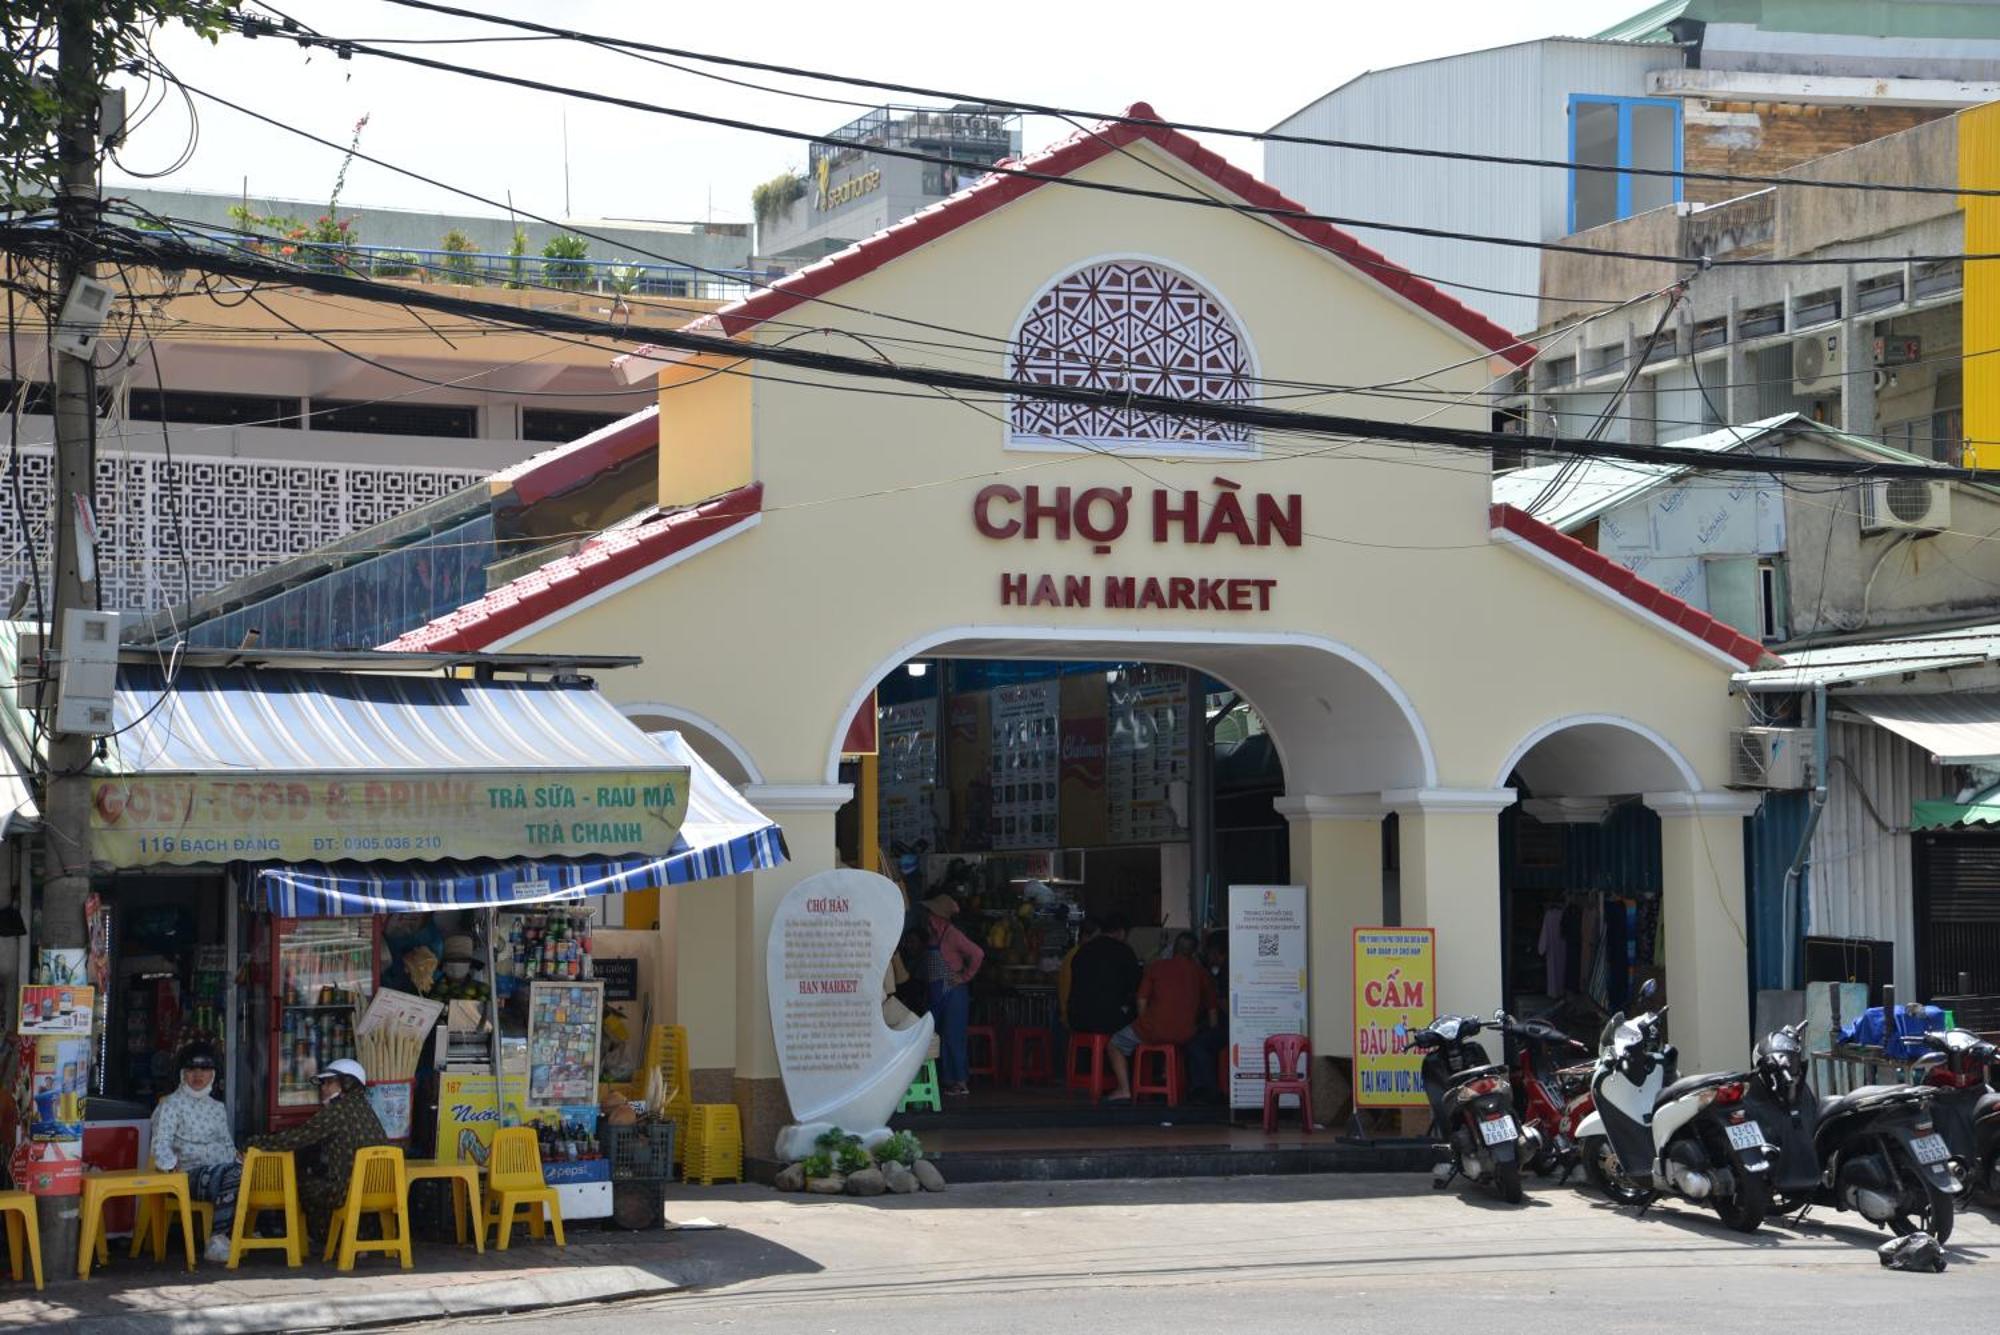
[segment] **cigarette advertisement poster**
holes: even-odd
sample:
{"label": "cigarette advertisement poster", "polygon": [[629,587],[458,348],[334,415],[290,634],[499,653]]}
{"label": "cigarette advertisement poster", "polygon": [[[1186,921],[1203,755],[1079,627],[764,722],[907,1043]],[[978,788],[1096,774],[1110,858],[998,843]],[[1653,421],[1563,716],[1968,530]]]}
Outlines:
{"label": "cigarette advertisement poster", "polygon": [[58,986],[29,985],[21,987],[18,1032],[23,1035],[88,1036],[92,1031],[95,1012],[95,991],[93,987],[68,985]]}
{"label": "cigarette advertisement poster", "polygon": [[537,981],[531,984],[528,1029],[528,1047],[530,1068],[528,1097],[536,1106],[595,1105],[601,1054],[602,982]]}
{"label": "cigarette advertisement poster", "polygon": [[1355,1096],[1357,1107],[1423,1107],[1427,1102],[1421,1082],[1421,1056],[1406,1051],[1408,1035],[1434,1019],[1435,991],[1435,928],[1355,928],[1353,939]]}
{"label": "cigarette advertisement poster", "polygon": [[1264,1084],[1264,1039],[1277,1033],[1307,1033],[1308,1000],[1307,937],[1307,888],[1302,886],[1230,886],[1229,890],[1229,1042],[1231,1107],[1262,1108]]}

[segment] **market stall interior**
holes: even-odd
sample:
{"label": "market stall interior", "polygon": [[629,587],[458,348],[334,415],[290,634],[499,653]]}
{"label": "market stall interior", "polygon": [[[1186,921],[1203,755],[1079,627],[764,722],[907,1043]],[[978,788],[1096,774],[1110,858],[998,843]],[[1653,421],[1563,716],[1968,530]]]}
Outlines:
{"label": "market stall interior", "polygon": [[[630,1124],[645,1095],[661,1023],[649,984],[664,950],[653,918],[624,927],[627,896],[776,866],[787,857],[781,833],[674,734],[640,732],[581,673],[622,661],[340,655],[340,667],[283,654],[192,657],[169,676],[150,653],[119,666],[115,724],[92,774],[96,862],[87,950],[40,949],[31,929],[14,961],[23,980],[76,983],[82,1017],[52,1015],[17,1067],[15,1106],[36,1109],[16,1134],[13,1176],[41,1194],[73,1194],[83,1171],[146,1166],[152,1105],[176,1082],[175,1053],[196,1038],[214,1045],[235,1139],[300,1123],[319,1107],[317,1076],[338,1059],[359,1058],[368,1074],[366,1095],[388,1135],[414,1158],[484,1163],[497,1125],[538,1127],[545,1176],[570,1220],[612,1215],[615,1194],[597,1123],[606,1098]],[[16,756],[32,755],[38,729],[12,689],[19,673],[0,662],[0,732]],[[18,661],[18,626],[0,628],[0,660]],[[659,1222],[657,1198],[636,1217]],[[52,1097],[30,1105],[37,1078]]]}
{"label": "market stall interior", "polygon": [[[1133,991],[1145,962],[1172,955],[1175,937],[1191,931],[1222,1008],[1227,1006],[1227,978],[1218,958],[1229,884],[1284,884],[1288,874],[1288,829],[1271,804],[1285,789],[1277,749],[1253,705],[1226,685],[1179,666],[1146,663],[949,659],[908,663],[879,682],[875,849],[865,849],[863,801],[849,804],[837,827],[844,861],[883,869],[904,886],[911,912],[899,959],[897,996],[910,1010],[927,1010],[931,914],[923,902],[947,899],[955,926],[984,956],[971,982],[967,1022],[972,1096],[904,1110],[896,1125],[925,1129],[1158,1123],[1162,1110],[1080,1098],[1059,1079],[1071,1022],[1110,1023],[1066,1012],[1063,994],[1075,985],[1076,956],[1086,930],[1123,923]],[[1213,1081],[1189,1081],[1204,1097],[1182,1099],[1173,1116],[1198,1123],[1227,1118]],[[1101,970],[1097,955],[1118,956],[1108,948],[1085,955],[1086,974]],[[864,766],[851,761],[843,777],[862,785]],[[1044,1076],[1013,1071],[1017,1060]]]}

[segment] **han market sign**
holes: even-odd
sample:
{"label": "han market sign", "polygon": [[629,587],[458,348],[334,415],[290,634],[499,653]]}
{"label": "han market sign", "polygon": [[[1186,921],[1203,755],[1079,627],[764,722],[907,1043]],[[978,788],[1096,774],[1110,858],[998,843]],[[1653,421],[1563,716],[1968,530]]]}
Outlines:
{"label": "han market sign", "polygon": [[254,777],[121,775],[92,778],[93,858],[116,866],[191,865],[233,861],[409,860],[640,855],[663,856],[671,852],[686,812],[688,769],[672,768],[591,771],[399,772],[392,775],[259,774]]}
{"label": "han market sign", "polygon": [[1219,549],[1298,548],[1304,537],[1302,496],[1244,491],[1239,483],[1218,475],[1207,489],[1099,487],[987,485],[974,496],[971,518],[977,533],[995,541],[1063,544],[1099,557],[1111,555],[1121,541],[1147,542],[1172,553],[1178,567],[1157,575],[1115,575],[1076,571],[1003,571],[999,577],[999,604],[1004,607],[1056,607],[1138,611],[1169,610],[1244,613],[1271,612],[1279,581],[1274,577],[1219,576],[1201,570],[1201,563]]}

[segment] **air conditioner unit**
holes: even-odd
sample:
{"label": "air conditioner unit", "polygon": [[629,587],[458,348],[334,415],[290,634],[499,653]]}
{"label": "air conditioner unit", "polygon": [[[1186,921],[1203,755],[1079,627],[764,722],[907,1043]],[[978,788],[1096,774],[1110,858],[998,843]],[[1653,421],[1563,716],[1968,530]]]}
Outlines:
{"label": "air conditioner unit", "polygon": [[1806,336],[1795,340],[1792,346],[1793,359],[1794,393],[1800,397],[1825,397],[1840,393],[1843,368],[1839,331],[1830,331]]}
{"label": "air conditioner unit", "polygon": [[1735,788],[1795,790],[1810,787],[1816,762],[1814,732],[1809,728],[1751,727],[1732,731],[1730,735],[1731,778],[1728,785]]}
{"label": "air conditioner unit", "polygon": [[1861,525],[1863,533],[1896,530],[1942,531],[1950,526],[1951,485],[1947,482],[1905,478],[1872,481],[1864,485],[1861,495]]}

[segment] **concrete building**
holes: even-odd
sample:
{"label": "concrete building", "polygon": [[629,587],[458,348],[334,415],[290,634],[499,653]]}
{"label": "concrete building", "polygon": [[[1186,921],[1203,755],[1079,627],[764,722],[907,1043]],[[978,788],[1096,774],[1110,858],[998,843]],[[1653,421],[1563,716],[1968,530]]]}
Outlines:
{"label": "concrete building", "polygon": [[[1833,0],[1807,5],[1711,0],[1669,0],[1591,38],[1555,37],[1363,74],[1276,124],[1276,132],[1379,144],[1629,168],[1760,174],[1775,172],[2000,97],[2000,4],[1883,4]],[[1266,145],[1265,178],[1318,213],[1526,240],[1550,240],[1672,203],[1710,203],[1742,192],[1725,183],[1614,173],[1529,168],[1272,143]],[[1538,267],[1535,250],[1358,228],[1356,235],[1407,266],[1438,281],[1499,290],[1451,289],[1510,329],[1525,331],[1540,323],[1536,300]]]}
{"label": "concrete building", "polygon": [[[180,606],[292,558],[455,494],[557,442],[573,441],[629,415],[642,398],[612,377],[613,344],[558,340],[466,322],[424,318],[399,306],[266,287],[251,301],[222,302],[190,291],[146,306],[144,331],[100,343],[97,510],[101,583],[106,607],[135,611]],[[8,367],[0,340],[0,395],[22,406],[20,446],[7,455],[21,506],[0,506],[0,580],[8,588],[49,571],[20,538],[19,512],[45,554],[54,492],[45,339],[36,325],[18,341],[23,365]],[[511,305],[608,316],[613,306],[602,294],[481,287],[465,295]],[[655,319],[683,318],[714,303],[647,297]],[[123,302],[109,328],[124,327]]]}
{"label": "concrete building", "polygon": [[[1613,801],[1642,834],[1678,1043],[1690,1070],[1740,1061],[1749,1022],[1742,916],[1745,797],[1727,790],[1730,673],[1768,661],[1764,647],[1642,581],[1606,584],[1601,557],[1545,525],[1492,510],[1486,469],[1410,467],[1405,449],[1353,442],[1333,467],[1254,433],[1023,397],[993,414],[929,395],[847,399],[816,383],[709,375],[714,367],[659,352],[632,355],[625,372],[662,393],[658,507],[391,645],[604,650],[641,654],[646,664],[606,683],[630,716],[679,731],[782,822],[792,859],[784,868],[661,897],[672,1002],[655,1013],[688,1026],[697,1098],[732,1097],[744,1108],[745,1148],[761,1155],[786,1117],[768,949],[776,906],[800,879],[836,865],[843,806],[874,830],[874,760],[845,768],[880,682],[915,660],[954,658],[1150,662],[1195,670],[1237,688],[1263,718],[1284,767],[1290,881],[1310,887],[1309,1029],[1315,1053],[1344,1063],[1353,1053],[1353,927],[1382,920],[1394,866],[1394,921],[1437,928],[1439,1005],[1482,1012],[1508,993],[1500,818],[1521,797]],[[1365,400],[1374,415],[1483,426],[1482,385],[1529,354],[1496,325],[1325,225],[1292,222],[1293,237],[1240,215],[991,176],[903,227],[871,238],[705,324],[741,341],[844,350],[882,311],[1015,336],[1046,356],[985,355],[987,374],[1042,384],[1072,360],[1129,367],[1212,401],[1248,400],[1255,379],[1317,384],[1387,381],[1429,370],[1457,407]],[[1160,125],[1112,125],[1034,156],[1035,172],[1155,188],[1163,171],[1191,188],[1284,210],[1284,196]],[[807,294],[834,291],[854,309],[813,308],[830,329],[800,338],[786,317]],[[1235,507],[1272,523],[1202,541],[1196,516]],[[1194,893],[1163,851],[1150,874],[1162,901]],[[1082,525],[1035,519],[1085,497]],[[1170,376],[1191,355],[1202,375]],[[1029,478],[998,476],[1043,459]]]}
{"label": "concrete building", "polygon": [[[995,162],[1021,151],[1019,116],[973,105],[940,109],[890,105],[879,108],[832,132],[842,145],[811,144],[805,176],[782,175],[763,187],[757,201],[757,260],[793,270],[839,250],[954,193],[977,178]],[[886,146],[951,160],[952,165],[888,156],[870,150]]]}

